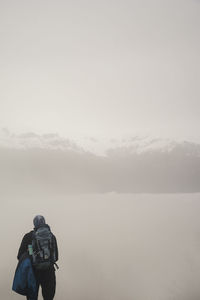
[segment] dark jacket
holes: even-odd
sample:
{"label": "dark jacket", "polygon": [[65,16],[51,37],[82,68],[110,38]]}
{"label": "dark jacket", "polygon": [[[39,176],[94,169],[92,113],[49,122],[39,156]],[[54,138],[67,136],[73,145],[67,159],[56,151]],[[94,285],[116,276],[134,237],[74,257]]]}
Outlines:
{"label": "dark jacket", "polygon": [[19,294],[28,296],[28,299],[33,300],[37,299],[38,289],[38,285],[35,276],[32,266],[30,257],[29,257],[28,253],[24,253],[20,258],[15,273],[12,288],[12,290]]}
{"label": "dark jacket", "polygon": [[[22,240],[18,253],[17,257],[18,259],[19,260],[22,255],[28,251],[28,245],[32,244],[33,234],[35,229],[29,232],[30,233],[25,234]],[[55,251],[56,257],[56,261],[58,261],[58,250],[56,238],[53,234],[54,241],[55,239],[55,244],[56,248]],[[42,226],[46,226],[50,229],[49,225],[46,224]]]}

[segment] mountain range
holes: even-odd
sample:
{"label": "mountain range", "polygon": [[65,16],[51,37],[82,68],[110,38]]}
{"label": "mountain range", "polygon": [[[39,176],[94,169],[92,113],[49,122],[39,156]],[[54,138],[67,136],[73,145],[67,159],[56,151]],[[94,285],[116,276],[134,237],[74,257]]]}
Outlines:
{"label": "mountain range", "polygon": [[76,139],[68,139],[60,137],[58,134],[45,134],[41,135],[34,133],[14,134],[6,129],[2,129],[0,133],[0,162],[1,166],[0,171],[1,189],[5,190],[11,187],[15,189],[47,189],[61,192],[62,193],[74,192],[95,193],[110,192],[131,193],[167,193],[200,192],[200,144],[186,141],[175,141],[167,139],[133,136],[135,137],[126,137],[119,139],[105,139],[100,140],[92,137],[84,137]]}
{"label": "mountain range", "polygon": [[31,132],[20,134],[14,134],[5,128],[0,131],[0,148],[9,149],[22,149],[26,150],[31,149],[43,149],[67,151],[71,150],[78,153],[90,152],[98,156],[107,156],[111,153],[116,153],[121,154],[125,153],[140,154],[147,152],[171,152],[178,148],[188,154],[194,153],[192,154],[200,155],[200,144],[186,141],[175,141],[171,139],[154,138],[147,136],[128,136],[120,138],[97,138],[85,136],[74,138],[63,138],[56,133],[38,134]]}

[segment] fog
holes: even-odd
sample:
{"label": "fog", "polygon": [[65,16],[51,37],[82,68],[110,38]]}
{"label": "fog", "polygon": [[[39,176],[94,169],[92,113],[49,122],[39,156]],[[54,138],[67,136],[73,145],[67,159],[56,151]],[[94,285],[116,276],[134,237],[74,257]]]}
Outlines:
{"label": "fog", "polygon": [[134,1],[126,0],[111,1],[105,0],[49,1],[0,0],[0,7],[1,44],[0,53],[0,81],[1,85],[0,94],[0,125],[18,132],[29,131],[44,133],[49,131],[61,133],[66,136],[83,133],[93,136],[105,134],[109,137],[115,135],[127,133],[152,134],[177,138],[199,138],[200,115],[200,108],[199,99],[200,95],[199,82],[200,58],[199,60],[200,38],[199,30],[200,26],[200,8],[199,1],[189,0],[152,0]]}
{"label": "fog", "polygon": [[[12,283],[17,262],[17,254],[23,235],[33,228],[32,220],[36,214],[43,214],[58,240],[60,269],[56,272],[57,280],[56,300],[200,300],[200,220],[199,215],[200,201],[200,149],[199,138],[200,118],[199,85],[200,55],[199,15],[200,9],[199,1],[178,0],[168,1],[131,1],[83,0],[71,1],[49,1],[0,0],[1,45],[0,52],[0,128],[4,128],[2,135],[0,129],[0,237],[1,241],[0,286],[0,299],[5,300],[19,300],[23,298],[12,291]],[[164,137],[189,141],[176,145],[169,151],[163,148],[157,151],[150,147],[148,152],[138,152],[127,144],[108,149],[105,156],[96,155],[70,142],[69,138],[87,136],[93,139],[103,136],[111,140],[127,134],[140,140],[140,136]]]}
{"label": "fog", "polygon": [[32,219],[37,214],[43,214],[57,238],[59,249],[59,269],[56,273],[57,279],[57,289],[55,300],[93,300],[127,300],[131,299],[142,300],[168,300],[172,299],[179,300],[197,300],[200,296],[200,287],[199,283],[200,273],[200,228],[199,211],[200,207],[199,194],[119,194],[115,193],[97,194],[62,195],[57,193],[36,193],[32,190],[26,190],[20,195],[11,191],[4,194],[1,199],[1,264],[1,284],[0,289],[1,299],[8,300],[14,299],[18,300],[23,298],[10,290],[17,262],[16,256],[23,235],[32,229]]}

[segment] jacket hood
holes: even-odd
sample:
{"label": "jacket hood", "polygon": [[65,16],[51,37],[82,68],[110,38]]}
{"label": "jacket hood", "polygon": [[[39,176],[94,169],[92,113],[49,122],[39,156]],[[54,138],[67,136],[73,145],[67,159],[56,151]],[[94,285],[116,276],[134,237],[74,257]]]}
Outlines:
{"label": "jacket hood", "polygon": [[33,220],[34,227],[37,228],[40,226],[45,224],[46,222],[45,223],[45,218],[41,215],[36,215]]}

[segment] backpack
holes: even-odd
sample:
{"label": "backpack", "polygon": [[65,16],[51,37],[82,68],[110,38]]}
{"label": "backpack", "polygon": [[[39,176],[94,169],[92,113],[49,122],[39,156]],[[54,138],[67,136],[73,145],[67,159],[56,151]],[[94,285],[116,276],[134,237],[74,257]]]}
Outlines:
{"label": "backpack", "polygon": [[56,252],[55,239],[49,227],[47,226],[42,226],[37,229],[37,230],[33,232],[32,247],[33,251],[32,256],[32,262],[35,269],[41,270],[45,270],[55,263],[56,259]]}

